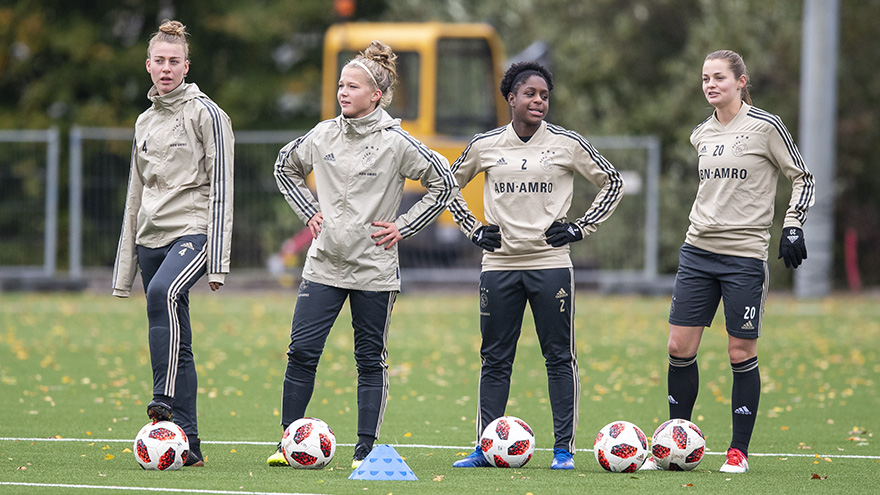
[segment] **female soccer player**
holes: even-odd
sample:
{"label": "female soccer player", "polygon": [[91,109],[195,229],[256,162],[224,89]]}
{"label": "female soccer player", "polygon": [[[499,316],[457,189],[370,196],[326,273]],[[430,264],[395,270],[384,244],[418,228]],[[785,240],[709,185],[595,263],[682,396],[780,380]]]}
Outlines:
{"label": "female soccer player", "polygon": [[[337,93],[342,115],[320,123],[309,132],[282,148],[275,165],[275,176],[282,194],[312,233],[313,240],[306,259],[293,318],[282,400],[282,429],[303,416],[313,392],[316,370],[327,336],[347,297],[350,303],[354,330],[354,351],[358,375],[358,438],[351,467],[357,467],[370,452],[374,441],[379,435],[388,394],[387,353],[386,343],[393,304],[400,289],[397,243],[416,234],[439,216],[459,190],[447,161],[402,130],[397,119],[392,119],[383,108],[391,102],[396,73],[396,56],[389,46],[374,40],[368,48],[342,67]],[[397,216],[406,179],[418,179],[428,192],[404,214]],[[268,460],[270,466],[288,465],[279,448]],[[317,199],[307,188],[305,178],[314,171]]]}
{"label": "female soccer player", "polygon": [[[547,371],[555,435],[553,469],[572,469],[580,389],[573,322],[574,282],[569,243],[581,240],[613,213],[623,194],[624,183],[618,171],[579,134],[545,122],[553,83],[550,71],[539,63],[525,62],[512,65],[501,80],[500,89],[511,108],[512,120],[508,125],[475,136],[452,167],[458,183],[464,188],[478,173],[485,173],[484,202],[487,225],[482,225],[469,210],[460,194],[448,208],[462,231],[484,250],[480,280],[481,371],[478,394],[477,438],[488,423],[504,414],[509,394],[511,372],[526,303],[531,307]],[[572,221],[566,220],[573,196],[573,175],[576,171],[600,188],[589,210]],[[489,467],[478,445],[474,452],[453,464],[457,467]]]}
{"label": "female soccer player", "polygon": [[[792,138],[779,117],[753,106],[748,90],[748,78],[742,57],[733,51],[721,50],[708,54],[702,66],[702,87],[705,97],[714,108],[714,113],[693,130],[690,140],[698,154],[700,183],[690,214],[690,224],[680,255],[670,312],[668,391],[670,418],[690,419],[698,393],[699,375],[696,356],[705,327],[710,325],[722,298],[728,337],[728,350],[733,376],[731,401],[732,417],[732,439],[721,471],[728,473],[748,472],[748,448],[757,413],[761,386],[757,355],[757,339],[760,335],[769,278],[767,259],[777,180],[780,171],[792,182],[792,192],[784,220],[778,255],[788,267],[797,268],[807,255],[802,228],[809,208],[814,202],[814,180],[803,161]],[[644,469],[656,469],[655,461],[649,458]]]}
{"label": "female soccer player", "polygon": [[229,271],[233,208],[233,133],[229,117],[193,83],[183,82],[190,65],[185,27],[181,22],[165,20],[149,42],[146,69],[154,83],[147,95],[153,105],[137,118],[129,183],[123,223],[113,274],[113,295],[128,298],[139,266],[146,295],[153,383],[153,398],[147,409],[151,420],[175,420],[189,437],[190,450],[185,466],[204,466],[197,424],[197,379],[192,350],[192,337],[189,314],[189,290],[207,272],[209,287],[215,292],[222,286]]}

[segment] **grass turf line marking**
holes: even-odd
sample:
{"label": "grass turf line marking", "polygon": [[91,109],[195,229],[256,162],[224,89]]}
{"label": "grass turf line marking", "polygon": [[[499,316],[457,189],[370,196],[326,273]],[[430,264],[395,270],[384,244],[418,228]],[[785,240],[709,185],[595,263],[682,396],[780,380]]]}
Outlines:
{"label": "grass turf line marking", "polygon": [[296,493],[286,492],[266,492],[244,491],[236,491],[197,489],[158,488],[154,487],[134,487],[91,485],[65,484],[35,483],[15,482],[0,482],[0,486],[6,485],[11,486],[36,487],[61,488],[96,489],[134,491],[150,491],[167,493],[169,492],[232,495],[321,495],[319,494]]}
{"label": "grass turf line marking", "polygon": [[[880,455],[827,454],[805,453],[760,453],[750,452],[748,456],[763,457],[799,457],[853,459],[863,459],[880,460]],[[133,439],[93,439],[71,438],[30,438],[0,437],[0,441],[82,442],[97,443],[133,443]],[[418,448],[472,451],[476,446],[453,446],[418,444],[391,444],[396,448]],[[231,445],[255,445],[276,446],[278,442],[238,441],[211,441],[203,440],[202,444]],[[726,455],[726,450],[721,452],[707,451],[704,454],[721,456]],[[337,446],[352,447],[356,444],[337,443]],[[576,452],[593,452],[593,449],[576,449]],[[536,448],[537,451],[549,451],[554,450],[549,448]]]}

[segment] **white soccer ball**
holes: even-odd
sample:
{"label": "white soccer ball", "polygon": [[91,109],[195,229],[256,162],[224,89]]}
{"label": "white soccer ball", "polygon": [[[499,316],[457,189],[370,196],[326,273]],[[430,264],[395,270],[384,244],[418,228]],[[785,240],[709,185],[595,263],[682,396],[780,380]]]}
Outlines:
{"label": "white soccer ball", "polygon": [[140,430],[135,439],[133,448],[135,459],[143,469],[167,471],[180,469],[186,461],[189,451],[189,443],[186,435],[180,427],[174,423],[169,421],[149,422]]}
{"label": "white soccer ball", "polygon": [[694,423],[684,419],[672,419],[661,424],[655,431],[652,438],[652,453],[658,466],[666,470],[677,471],[686,471],[694,469],[701,461],[705,451],[706,442],[703,433]]}
{"label": "white soccer ball", "polygon": [[502,416],[489,423],[484,430],[480,439],[480,447],[486,460],[495,467],[512,468],[518,468],[524,466],[532,457],[535,447],[535,438],[532,430],[526,422],[514,416]]}
{"label": "white soccer ball", "polygon": [[321,469],[331,462],[336,450],[336,438],[328,424],[320,419],[305,417],[297,420],[290,424],[283,434],[281,443],[282,451],[290,466],[303,469]]}
{"label": "white soccer ball", "polygon": [[597,461],[606,471],[628,473],[634,472],[642,466],[649,454],[646,436],[640,428],[632,423],[620,420],[607,424],[598,432],[594,444],[594,453]]}

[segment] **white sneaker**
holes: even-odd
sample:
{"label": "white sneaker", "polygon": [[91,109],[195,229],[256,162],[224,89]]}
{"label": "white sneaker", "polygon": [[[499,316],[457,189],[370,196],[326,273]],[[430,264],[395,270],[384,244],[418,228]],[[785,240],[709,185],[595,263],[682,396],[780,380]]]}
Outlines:
{"label": "white sneaker", "polygon": [[733,448],[729,448],[727,452],[727,459],[724,465],[719,470],[720,472],[727,473],[745,473],[749,470],[747,458],[739,449]]}
{"label": "white sneaker", "polygon": [[663,470],[657,463],[654,457],[650,455],[645,461],[641,467],[637,470]]}

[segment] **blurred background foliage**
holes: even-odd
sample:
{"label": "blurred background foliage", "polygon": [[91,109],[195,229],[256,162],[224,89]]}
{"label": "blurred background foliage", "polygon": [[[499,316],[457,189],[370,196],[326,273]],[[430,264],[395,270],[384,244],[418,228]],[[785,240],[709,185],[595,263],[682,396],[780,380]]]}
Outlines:
{"label": "blurred background foliage", "polygon": [[[587,135],[651,134],[660,137],[663,149],[661,204],[661,272],[674,271],[696,185],[695,155],[687,139],[692,128],[712,112],[700,91],[700,69],[706,53],[725,47],[742,53],[750,73],[754,104],[780,116],[797,141],[798,132],[802,1],[723,0],[357,0],[353,20],[487,22],[496,27],[510,56],[541,40],[549,48],[544,59],[554,72],[556,83],[549,120]],[[191,68],[188,80],[196,83],[228,112],[236,129],[306,129],[319,120],[322,34],[337,19],[331,0],[177,0],[67,0],[63,1],[3,0],[0,9],[0,129],[68,128],[72,125],[130,127],[150,102],[144,97],[151,83],[144,67],[147,40],[164,17],[182,20],[191,34]],[[841,1],[841,12],[837,138],[835,282],[844,286],[842,237],[846,228],[858,231],[863,284],[880,285],[880,211],[878,163],[880,159],[880,69],[880,0]],[[785,207],[785,184],[782,180],[776,219]],[[785,284],[789,274],[780,272],[773,280]]]}

